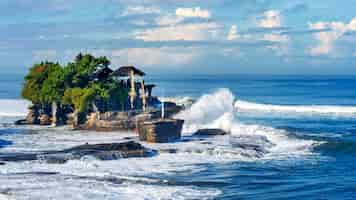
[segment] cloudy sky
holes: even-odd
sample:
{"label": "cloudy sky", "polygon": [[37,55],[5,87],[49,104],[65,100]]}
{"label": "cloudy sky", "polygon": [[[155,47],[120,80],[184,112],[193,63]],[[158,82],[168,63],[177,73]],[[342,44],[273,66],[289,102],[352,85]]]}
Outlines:
{"label": "cloudy sky", "polygon": [[230,73],[243,74],[247,73],[288,74],[356,74],[356,0],[197,0],[0,0],[0,48],[1,70],[10,72],[23,71],[33,63],[44,59],[58,61],[64,63],[70,60],[79,52],[83,52],[108,56],[112,61],[114,68],[121,65],[131,64],[136,65],[148,72],[157,73],[193,73],[218,74]]}

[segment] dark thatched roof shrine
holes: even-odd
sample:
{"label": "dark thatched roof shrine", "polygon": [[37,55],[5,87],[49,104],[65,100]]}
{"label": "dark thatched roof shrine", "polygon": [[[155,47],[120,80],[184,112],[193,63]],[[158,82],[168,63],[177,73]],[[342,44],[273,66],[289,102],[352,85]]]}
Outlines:
{"label": "dark thatched roof shrine", "polygon": [[112,75],[115,76],[125,77],[130,76],[130,71],[133,71],[134,73],[134,75],[141,76],[145,76],[145,73],[142,71],[138,69],[133,66],[123,66],[113,72]]}

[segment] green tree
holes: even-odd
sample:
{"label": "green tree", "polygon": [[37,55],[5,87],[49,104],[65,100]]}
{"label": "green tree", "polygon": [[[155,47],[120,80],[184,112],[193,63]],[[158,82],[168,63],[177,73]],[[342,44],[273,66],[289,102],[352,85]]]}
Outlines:
{"label": "green tree", "polygon": [[[34,65],[30,68],[29,72],[25,78],[24,86],[21,93],[23,98],[30,100],[34,104],[43,104],[48,102],[46,96],[48,93],[52,93],[52,91],[49,91],[51,86],[54,84],[58,84],[62,78],[58,76],[58,72],[62,69],[58,63],[46,62],[42,62]],[[52,78],[52,75],[55,75],[55,78]],[[48,81],[49,77],[52,79]],[[57,97],[61,95],[58,93]],[[52,94],[49,96],[52,97]]]}
{"label": "green tree", "polygon": [[72,88],[66,90],[62,99],[62,103],[68,105],[73,105],[77,113],[78,112],[86,112],[91,101],[92,102],[93,101],[96,95],[95,92],[95,90],[91,88]]}
{"label": "green tree", "polygon": [[73,62],[68,63],[65,67],[61,67],[58,63],[48,62],[48,61],[39,63],[32,66],[26,76],[22,90],[22,97],[30,101],[42,109],[45,113],[49,113],[51,108],[49,105],[55,103],[63,108],[62,105],[68,105],[74,108],[77,113],[84,113],[88,111],[92,103],[97,101],[106,106],[104,110],[105,111],[110,107],[106,105],[120,105],[123,107],[128,96],[128,91],[122,87],[120,83],[112,77],[107,76],[103,79],[99,79],[95,78],[98,71],[107,67],[110,65],[110,61],[105,57],[95,57],[89,54],[78,54]]}
{"label": "green tree", "polygon": [[105,57],[99,57],[97,58],[89,54],[84,55],[80,54],[78,54],[74,62],[70,63],[66,66],[64,71],[65,77],[65,85],[70,88],[76,88],[74,87],[84,88],[88,87],[88,86],[93,80],[93,75],[97,70],[101,69],[110,65],[110,61]]}
{"label": "green tree", "polygon": [[51,68],[51,69],[48,74],[48,75],[47,79],[43,82],[43,84],[41,92],[41,102],[47,104],[54,102],[57,103],[61,102],[61,100],[64,94],[65,89],[64,84],[64,70],[61,66],[57,65],[56,65]]}
{"label": "green tree", "polygon": [[113,83],[108,83],[108,90],[110,98],[110,100],[114,102],[118,102],[120,105],[122,110],[123,108],[124,110],[124,106],[126,101],[128,97],[128,89],[122,88],[118,82],[111,82]]}

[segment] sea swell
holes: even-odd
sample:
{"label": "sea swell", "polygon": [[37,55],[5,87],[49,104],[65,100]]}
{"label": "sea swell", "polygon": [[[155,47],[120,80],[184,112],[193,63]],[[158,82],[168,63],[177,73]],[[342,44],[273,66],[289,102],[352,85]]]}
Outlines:
{"label": "sea swell", "polygon": [[323,105],[283,105],[263,104],[246,101],[240,100],[235,101],[235,108],[242,112],[246,111],[251,112],[286,113],[295,114],[312,114],[319,115],[342,116],[346,116],[344,117],[351,116],[356,117],[356,106],[345,106]]}

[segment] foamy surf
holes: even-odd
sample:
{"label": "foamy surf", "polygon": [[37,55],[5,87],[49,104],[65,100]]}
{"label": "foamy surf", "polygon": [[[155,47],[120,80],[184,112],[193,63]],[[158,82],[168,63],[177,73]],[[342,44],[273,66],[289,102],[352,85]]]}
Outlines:
{"label": "foamy surf", "polygon": [[[193,177],[203,171],[208,170],[209,164],[219,164],[235,162],[255,162],[278,159],[294,159],[313,154],[313,146],[320,144],[315,141],[295,138],[289,135],[286,131],[264,126],[244,124],[235,119],[236,109],[234,105],[235,98],[229,89],[220,89],[212,93],[204,95],[190,107],[174,117],[185,119],[183,141],[169,144],[153,144],[143,143],[144,146],[161,151],[158,155],[150,158],[135,158],[107,161],[103,161],[88,157],[78,160],[71,160],[63,164],[49,164],[45,162],[35,161],[20,163],[8,163],[0,168],[0,192],[7,191],[6,195],[13,196],[17,199],[61,199],[70,196],[74,199],[109,199],[108,194],[113,199],[213,199],[223,193],[215,188],[199,187],[190,182],[184,182],[177,184],[177,174]],[[126,141],[127,136],[137,141],[137,136],[131,132],[117,134],[116,132],[102,134],[95,132],[82,131],[74,132],[64,128],[45,128],[30,129],[35,133],[22,134],[18,133],[4,134],[1,138],[14,143],[1,149],[0,153],[29,152],[34,151],[59,150],[86,143],[102,143]],[[191,135],[200,128],[219,128],[229,131],[232,135],[219,136],[203,139],[197,138]],[[175,149],[175,153],[169,153],[166,149]]]}
{"label": "foamy surf", "polygon": [[[188,135],[196,131],[201,128],[217,128],[222,129],[231,133],[230,143],[243,141],[249,147],[253,146],[260,149],[262,151],[268,152],[265,157],[271,158],[276,157],[291,156],[295,155],[296,156],[308,154],[312,154],[313,147],[321,143],[319,142],[311,140],[298,139],[291,136],[286,131],[259,125],[250,125],[244,124],[233,118],[238,110],[233,106],[234,104],[235,98],[229,89],[220,89],[213,93],[205,95],[200,98],[188,109],[175,116],[177,118],[185,119],[185,124],[183,128],[184,132]],[[240,151],[244,151],[244,149],[240,149]]]}
{"label": "foamy surf", "polygon": [[17,117],[19,117],[26,116],[27,112],[27,109],[30,104],[28,101],[17,99],[0,99],[0,116]]}
{"label": "foamy surf", "polygon": [[258,112],[270,112],[298,114],[316,114],[323,115],[344,116],[356,116],[356,107],[354,106],[343,106],[321,105],[282,105],[262,104],[250,102],[246,101],[238,100],[235,103],[235,108],[239,110],[239,111]]}

